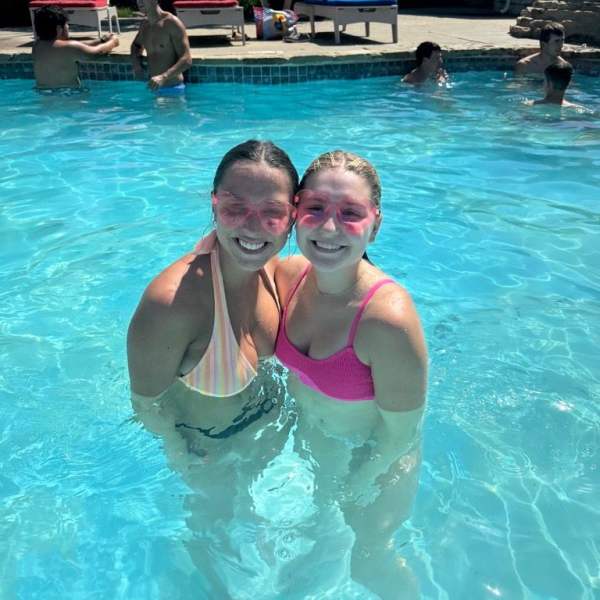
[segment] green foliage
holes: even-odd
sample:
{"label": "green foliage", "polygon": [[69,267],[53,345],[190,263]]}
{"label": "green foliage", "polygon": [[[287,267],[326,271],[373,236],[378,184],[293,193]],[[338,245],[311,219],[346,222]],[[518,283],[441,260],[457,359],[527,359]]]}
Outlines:
{"label": "green foliage", "polygon": [[129,7],[117,7],[117,11],[119,19],[120,18],[130,18],[134,16],[134,11]]}
{"label": "green foliage", "polygon": [[251,12],[252,7],[255,6],[261,6],[261,0],[237,0],[239,1],[239,5],[244,9],[244,12],[250,11]]}

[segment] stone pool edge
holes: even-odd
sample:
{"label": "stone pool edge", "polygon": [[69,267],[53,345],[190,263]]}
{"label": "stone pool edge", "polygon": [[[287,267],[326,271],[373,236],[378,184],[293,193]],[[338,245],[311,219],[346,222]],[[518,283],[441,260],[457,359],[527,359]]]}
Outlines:
{"label": "stone pool edge", "polygon": [[[331,79],[352,79],[403,75],[414,66],[414,53],[407,51],[347,54],[342,56],[311,55],[284,57],[195,58],[187,74],[187,83],[242,83],[271,85]],[[445,66],[449,72],[461,72],[475,70],[512,70],[514,64],[521,56],[531,53],[531,48],[478,48],[480,49],[448,50],[445,54]],[[82,80],[115,81],[126,81],[135,80],[128,55],[107,55],[93,62],[80,63],[80,72]],[[0,54],[0,79],[34,79],[31,54]],[[595,76],[600,75],[600,49],[591,48],[564,51],[563,56],[570,61],[578,72]]]}

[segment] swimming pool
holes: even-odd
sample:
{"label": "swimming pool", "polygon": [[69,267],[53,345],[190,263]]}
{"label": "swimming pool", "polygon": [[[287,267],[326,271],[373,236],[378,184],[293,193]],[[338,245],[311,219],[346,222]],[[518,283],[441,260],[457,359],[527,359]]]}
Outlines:
{"label": "swimming pool", "polygon": [[[93,84],[91,95],[40,98],[26,81],[1,81],[0,265],[2,310],[0,397],[0,597],[5,598],[205,599],[206,581],[187,555],[186,486],[168,467],[159,442],[131,421],[124,343],[126,327],[143,288],[153,275],[192,246],[209,224],[209,190],[215,166],[226,149],[252,136],[273,139],[289,152],[301,171],[321,151],[339,146],[369,157],[382,175],[384,223],[371,257],[410,290],[419,308],[430,347],[431,375],[421,483],[413,516],[398,533],[397,543],[427,599],[594,599],[600,592],[599,360],[600,332],[600,128],[596,116],[521,107],[520,99],[539,95],[536,85],[505,80],[500,72],[457,74],[453,88],[430,95],[406,89],[390,78],[270,87],[217,84],[190,87],[186,104],[154,101],[138,83]],[[248,492],[264,513],[315,511],[309,500],[291,508],[271,492],[292,470],[304,474],[293,453],[285,451],[275,467]],[[239,598],[278,598],[268,570],[251,577],[246,571],[230,575]],[[368,598],[343,580],[311,596],[300,587],[288,598]],[[575,101],[598,107],[600,80],[580,76],[571,96]],[[253,535],[252,523],[241,518],[231,526],[232,543]],[[287,530],[280,561],[297,539]]]}

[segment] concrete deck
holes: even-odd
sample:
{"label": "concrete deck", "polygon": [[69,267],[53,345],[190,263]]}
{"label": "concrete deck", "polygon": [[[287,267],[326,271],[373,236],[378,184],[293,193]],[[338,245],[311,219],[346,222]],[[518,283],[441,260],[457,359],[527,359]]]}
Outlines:
{"label": "concrete deck", "polygon": [[[364,37],[364,26],[358,25],[349,25],[346,35],[342,34],[342,44],[335,46],[333,36],[333,25],[331,21],[316,22],[317,35],[314,41],[287,43],[279,40],[269,41],[256,40],[256,31],[253,23],[246,23],[246,32],[249,37],[245,46],[238,41],[232,41],[229,30],[225,28],[196,28],[188,30],[194,59],[238,59],[243,58],[264,60],[275,58],[309,57],[321,56],[325,57],[373,54],[379,55],[384,54],[411,51],[423,40],[434,40],[446,50],[466,50],[500,48],[523,50],[538,47],[537,41],[510,37],[508,32],[509,26],[514,23],[514,18],[493,18],[434,16],[427,16],[411,13],[401,13],[398,18],[399,32],[399,44],[391,43],[391,26],[377,23],[371,24],[371,38]],[[1,29],[0,34],[0,56],[30,53],[32,41],[31,29]],[[121,45],[112,53],[117,54],[128,54],[130,45],[137,30],[137,24],[131,20],[122,20]],[[74,32],[70,35],[75,39],[95,39],[94,32]],[[309,22],[300,22],[299,26],[300,32],[309,33]]]}
{"label": "concrete deck", "polygon": [[[445,51],[453,53],[527,54],[539,47],[538,41],[511,37],[508,32],[510,25],[514,23],[515,18],[447,16],[425,15],[416,11],[401,11],[398,17],[399,43],[392,44],[391,26],[372,22],[370,38],[364,37],[364,26],[360,24],[350,25],[339,46],[334,44],[332,21],[321,21],[316,23],[317,36],[313,41],[291,43],[257,40],[254,23],[246,23],[247,44],[243,46],[239,40],[232,40],[230,28],[196,28],[188,30],[194,63],[209,64],[228,62],[315,62],[344,57],[351,60],[366,61],[377,58],[412,58],[415,48],[421,41],[428,40],[437,41]],[[0,29],[0,60],[23,60],[30,55],[33,40],[31,29]],[[132,19],[121,19],[121,44],[112,54],[125,60],[139,23]],[[595,57],[600,56],[600,49],[566,45],[565,50]],[[71,36],[75,39],[95,39],[95,31],[78,32],[74,26]],[[298,25],[301,32],[308,33],[310,29],[309,23],[303,21]]]}

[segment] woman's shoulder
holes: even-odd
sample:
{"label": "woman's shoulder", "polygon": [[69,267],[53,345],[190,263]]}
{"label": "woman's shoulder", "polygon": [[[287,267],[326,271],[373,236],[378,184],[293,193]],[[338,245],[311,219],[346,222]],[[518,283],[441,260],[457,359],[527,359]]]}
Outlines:
{"label": "woman's shoulder", "polygon": [[178,259],[158,274],[147,287],[144,293],[143,302],[156,307],[168,308],[172,311],[184,311],[190,306],[194,306],[197,310],[202,298],[208,294],[212,297],[212,287],[210,277],[210,262],[208,254],[199,256],[193,253],[189,253]]}
{"label": "woman's shoulder", "polygon": [[390,283],[380,288],[364,310],[355,346],[360,358],[371,366],[377,392],[376,397],[379,407],[394,411],[405,411],[420,408],[424,403],[426,386],[428,358],[426,343],[416,308],[408,291],[402,286],[396,283]]}
{"label": "woman's shoulder", "polygon": [[305,268],[309,265],[309,261],[302,255],[293,255],[283,258],[279,258],[276,270],[277,277],[278,276],[289,278],[293,278],[300,275]]}
{"label": "woman's shoulder", "polygon": [[298,278],[309,265],[309,261],[301,255],[295,255],[279,259],[275,272],[275,280],[280,298],[285,298],[289,289]]}
{"label": "woman's shoulder", "polygon": [[[376,347],[382,344],[392,346],[397,349],[407,344],[412,345],[423,337],[421,325],[417,310],[410,294],[407,289],[394,280],[379,287],[366,306],[361,319],[362,339],[370,346]],[[383,274],[378,280],[390,278]]]}

